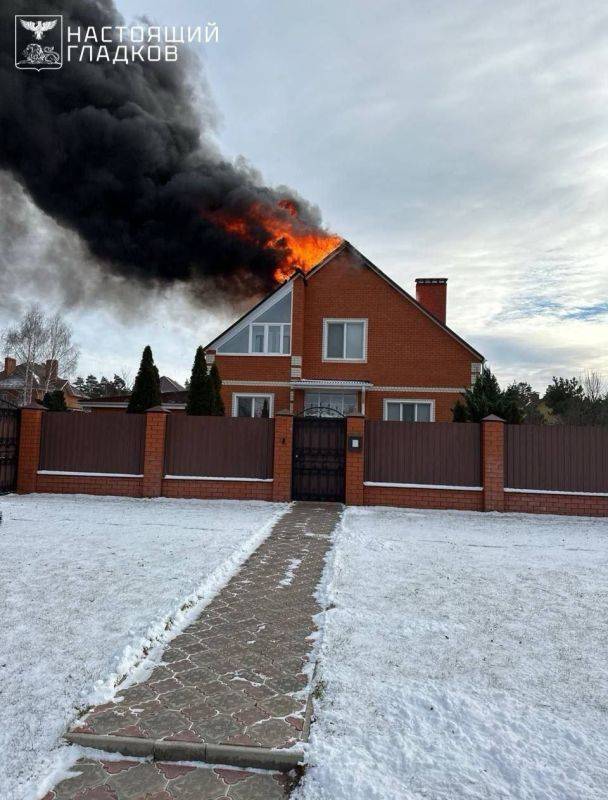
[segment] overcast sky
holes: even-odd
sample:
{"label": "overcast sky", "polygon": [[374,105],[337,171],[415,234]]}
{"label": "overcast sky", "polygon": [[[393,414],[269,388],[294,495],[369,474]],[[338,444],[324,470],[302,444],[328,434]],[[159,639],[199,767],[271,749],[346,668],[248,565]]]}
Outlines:
{"label": "overcast sky", "polygon": [[[403,2],[327,0],[123,0],[117,5],[127,19],[143,14],[165,25],[196,25],[214,20],[220,27],[220,43],[200,47],[201,74],[206,73],[219,114],[217,144],[228,157],[245,156],[271,185],[288,184],[321,208],[326,224],[351,242],[410,292],[415,277],[448,277],[448,323],[485,355],[502,381],[527,380],[542,390],[553,374],[578,375],[589,369],[608,375],[608,19],[605,2]],[[135,372],[143,345],[151,344],[160,372],[182,380],[188,375],[195,347],[216,335],[236,313],[225,307],[194,308],[175,291],[150,302],[139,290],[121,291],[114,305],[107,302],[108,279],[90,268],[85,290],[77,275],[84,259],[77,239],[39,214],[5,180],[4,192],[10,195],[15,246],[3,264],[9,289],[0,303],[0,327],[10,321],[29,300],[42,296],[48,308],[63,307],[83,350],[78,372],[110,375],[126,367]],[[22,263],[43,260],[35,282],[8,280]],[[73,296],[59,295],[53,278],[59,271],[74,271]],[[28,226],[16,225],[20,213]]]}

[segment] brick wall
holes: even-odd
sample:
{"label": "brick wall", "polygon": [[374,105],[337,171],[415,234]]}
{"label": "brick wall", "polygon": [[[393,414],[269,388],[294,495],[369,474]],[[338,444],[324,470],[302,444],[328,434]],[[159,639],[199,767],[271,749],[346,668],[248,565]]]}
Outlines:
{"label": "brick wall", "polygon": [[146,426],[143,477],[131,476],[50,474],[38,473],[43,410],[39,407],[22,409],[17,489],[19,493],[35,492],[149,497],[162,496],[178,498],[269,500],[288,501],[291,496],[291,416],[280,416],[276,419],[274,460],[276,467],[281,472],[275,485],[275,480],[234,480],[164,479],[165,438],[168,413],[160,408],[152,409],[146,413]]}
{"label": "brick wall", "polygon": [[403,507],[435,509],[448,509],[474,511],[483,511],[483,492],[454,490],[415,488],[374,487],[364,486],[364,505],[385,505]]}
{"label": "brick wall", "polygon": [[36,487],[31,490],[42,493],[90,494],[97,495],[108,495],[138,497],[142,496],[143,478],[121,478],[84,476],[44,475],[37,475]]}
{"label": "brick wall", "polygon": [[146,411],[146,425],[142,493],[144,497],[155,497],[161,494],[164,465],[165,441],[167,414],[160,406]]}
{"label": "brick wall", "polygon": [[[21,416],[17,487],[18,493],[39,492],[103,494],[142,497],[220,498],[289,501],[291,496],[293,417],[288,413],[278,413],[274,428],[273,480],[230,480],[164,479],[164,446],[167,414],[155,408],[146,414],[146,433],[143,477],[134,476],[122,477],[99,475],[39,474],[38,470],[43,409],[29,407],[22,409]],[[347,437],[356,436],[363,439],[363,450],[346,452],[345,499],[349,505],[385,505],[420,508],[565,514],[592,516],[608,516],[608,496],[581,493],[535,492],[504,490],[504,423],[496,417],[487,418],[482,424],[482,491],[458,490],[445,487],[378,485],[365,485],[364,480],[364,419],[360,415],[347,419]]]}
{"label": "brick wall", "polygon": [[504,497],[504,510],[508,512],[540,513],[608,517],[608,497],[579,494],[565,494],[512,492],[506,491]]}
{"label": "brick wall", "polygon": [[291,501],[292,455],[293,433],[293,419],[290,413],[279,413],[275,420],[275,436],[273,470],[274,476],[272,498],[275,502]]}
{"label": "brick wall", "polygon": [[172,479],[162,479],[162,496],[176,498],[265,500],[269,501],[273,500],[273,481],[228,481]]}
{"label": "brick wall", "polygon": [[482,477],[484,504],[484,511],[504,511],[504,422],[497,417],[491,415],[482,422]]}
{"label": "brick wall", "polygon": [[24,407],[21,411],[17,476],[17,491],[22,494],[36,491],[37,472],[39,463],[42,420],[42,411],[36,406]]}
{"label": "brick wall", "polygon": [[[361,416],[350,416],[347,420],[347,444],[345,474],[345,500],[347,505],[364,505],[364,434],[365,418]],[[348,446],[351,437],[357,437],[360,442],[360,451],[350,450]]]}

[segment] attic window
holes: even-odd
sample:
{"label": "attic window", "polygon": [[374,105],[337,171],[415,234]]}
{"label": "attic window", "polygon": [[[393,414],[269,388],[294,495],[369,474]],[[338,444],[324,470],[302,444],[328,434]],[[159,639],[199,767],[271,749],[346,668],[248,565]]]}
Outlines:
{"label": "attic window", "polygon": [[249,352],[253,354],[284,355],[290,353],[290,324],[258,323],[254,323],[251,327]]}
{"label": "attic window", "polygon": [[247,355],[289,355],[291,347],[291,292],[268,307],[257,310],[246,319],[242,320],[237,330],[225,339],[217,348],[218,354]]}

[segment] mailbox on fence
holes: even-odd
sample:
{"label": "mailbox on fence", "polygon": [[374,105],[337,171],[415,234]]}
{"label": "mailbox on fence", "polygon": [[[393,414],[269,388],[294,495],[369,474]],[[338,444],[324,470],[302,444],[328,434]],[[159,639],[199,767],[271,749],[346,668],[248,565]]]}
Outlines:
{"label": "mailbox on fence", "polygon": [[363,448],[363,435],[353,435],[348,437],[348,450],[352,452],[362,452]]}

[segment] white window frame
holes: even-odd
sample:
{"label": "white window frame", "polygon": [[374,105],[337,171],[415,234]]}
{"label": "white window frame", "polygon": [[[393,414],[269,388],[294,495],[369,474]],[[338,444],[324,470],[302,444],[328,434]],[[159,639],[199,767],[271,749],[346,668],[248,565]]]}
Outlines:
{"label": "white window frame", "polygon": [[[264,398],[269,400],[269,418],[274,417],[274,393],[237,392],[232,394],[232,417],[238,417],[238,404],[239,398],[245,397],[248,398]],[[256,418],[252,416],[251,418]]]}
{"label": "white window frame", "polygon": [[[363,363],[367,362],[367,342],[368,318],[323,318],[323,329],[322,360],[325,362],[338,362]],[[345,357],[341,358],[327,357],[328,331],[328,326],[332,323],[363,323],[363,358],[349,358]],[[344,338],[344,349],[346,349],[346,332]]]}
{"label": "white window frame", "polygon": [[[344,395],[354,395],[355,401],[355,412],[356,414],[359,406],[358,396],[358,392],[356,389],[350,390],[337,389],[333,390],[327,389],[306,389],[304,393],[304,411],[307,408],[314,408],[325,407],[322,402],[323,395],[342,395],[342,408],[340,412],[344,416]],[[319,402],[317,406],[306,406],[306,394],[316,394],[319,398]]]}
{"label": "white window frame", "polygon": [[[435,400],[429,399],[396,398],[389,397],[383,399],[383,420],[388,421],[388,403],[411,404],[423,404],[430,405],[430,422],[435,422]],[[400,412],[400,416],[402,416],[402,412]],[[416,422],[419,420],[413,420]]]}
{"label": "white window frame", "polygon": [[[261,356],[286,356],[291,355],[291,322],[284,323],[276,322],[271,322],[259,323],[254,320],[249,325],[249,341],[248,345],[249,351],[248,355]],[[268,352],[268,338],[270,326],[276,326],[280,327],[280,344],[282,349],[284,334],[284,327],[290,326],[290,345],[289,352]],[[263,352],[253,352],[253,326],[264,327],[264,337]],[[234,355],[247,355],[245,354],[231,354]]]}

